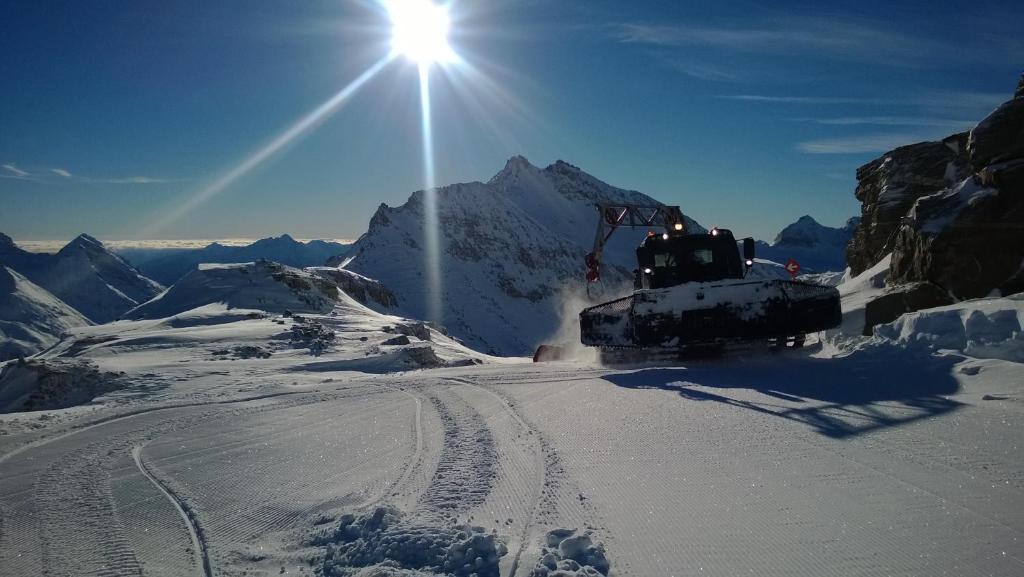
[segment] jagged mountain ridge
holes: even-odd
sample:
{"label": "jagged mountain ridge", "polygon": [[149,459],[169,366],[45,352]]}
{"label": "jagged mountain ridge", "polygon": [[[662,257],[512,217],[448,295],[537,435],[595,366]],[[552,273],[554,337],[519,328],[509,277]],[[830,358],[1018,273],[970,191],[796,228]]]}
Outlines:
{"label": "jagged mountain ridge", "polygon": [[92,321],[98,323],[104,323],[115,319],[128,310],[154,297],[163,290],[163,286],[146,277],[122,258],[106,248],[100,241],[83,233],[71,241],[55,254],[33,254],[18,248],[9,237],[0,234],[0,263],[18,272],[37,285],[45,289]]}
{"label": "jagged mountain ridge", "polygon": [[201,249],[187,250],[176,250],[170,254],[139,262],[137,268],[149,277],[169,286],[196,268],[201,263],[241,263],[268,260],[295,267],[302,267],[324,265],[330,258],[344,253],[349,248],[345,244],[319,240],[301,242],[286,234],[277,237],[265,238],[245,246],[227,246],[215,242]]}
{"label": "jagged mountain ridge", "polygon": [[[561,160],[541,170],[518,155],[487,183],[475,182],[450,185],[436,189],[440,234],[443,315],[440,322],[454,335],[482,351],[506,355],[530,354],[537,344],[555,333],[560,321],[564,290],[582,294],[585,289],[583,256],[591,250],[597,215],[593,204],[598,201],[644,204],[661,204],[645,194],[613,187]],[[423,191],[416,191],[402,207],[381,205],[371,220],[368,230],[353,246],[348,256],[337,261],[345,268],[382,282],[396,294],[400,313],[413,318],[428,318],[427,271],[424,237]],[[635,263],[634,251],[645,230],[623,230],[614,236],[605,250],[604,287],[609,295],[629,284]],[[689,217],[686,226],[695,231],[705,230]]]}

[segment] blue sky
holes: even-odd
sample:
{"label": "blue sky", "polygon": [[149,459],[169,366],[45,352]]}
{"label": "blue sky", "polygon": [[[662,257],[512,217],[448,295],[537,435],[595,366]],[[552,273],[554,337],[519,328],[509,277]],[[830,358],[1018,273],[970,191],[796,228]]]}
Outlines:
{"label": "blue sky", "polygon": [[[522,154],[541,167],[561,158],[609,182],[676,204],[706,225],[727,225],[739,233],[768,238],[804,213],[834,227],[860,210],[853,196],[855,168],[892,147],[963,131],[1011,94],[1024,64],[1024,2],[791,2],[757,3],[452,0],[452,45],[470,66],[431,71],[437,183],[489,179],[512,154]],[[399,59],[383,68],[329,119],[178,219],[168,216],[388,53],[388,14],[372,1],[60,2],[3,2],[0,38],[0,230],[18,239],[62,239],[84,232],[110,239],[256,237],[287,232],[297,237],[356,238],[380,202],[396,206],[424,184],[416,66]]]}

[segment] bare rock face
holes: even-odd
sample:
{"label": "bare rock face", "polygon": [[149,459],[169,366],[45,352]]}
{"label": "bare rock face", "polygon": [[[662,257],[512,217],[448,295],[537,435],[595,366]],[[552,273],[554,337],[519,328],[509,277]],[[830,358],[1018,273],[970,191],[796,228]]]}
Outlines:
{"label": "bare rock face", "polygon": [[940,142],[926,142],[900,147],[859,168],[857,172],[858,185],[855,194],[862,204],[861,220],[847,248],[847,261],[853,275],[858,274],[871,267],[892,249],[892,240],[903,218],[917,199],[938,192],[953,183],[965,170],[967,162],[965,147],[967,140],[967,133],[953,135]]}
{"label": "bare rock face", "polygon": [[1001,105],[971,131],[968,147],[973,175],[938,193],[917,199],[895,240],[889,279],[896,283],[927,281],[941,286],[958,299],[984,297],[997,290],[1004,294],[1020,290],[1013,279],[1019,276],[1024,262],[1024,95]]}
{"label": "bare rock face", "polygon": [[333,281],[343,291],[358,302],[369,307],[381,310],[389,310],[397,307],[397,300],[393,292],[380,282],[347,270],[329,267],[315,267],[306,269],[315,274]]}
{"label": "bare rock face", "polygon": [[920,143],[895,149],[859,169],[856,196],[862,203],[862,220],[846,250],[852,274],[858,274],[892,253],[886,284],[895,288],[867,305],[865,312],[865,335],[875,324],[889,322],[903,313],[996,294],[1007,295],[1024,291],[1024,76],[1012,99],[1002,104],[968,133],[955,134],[939,142]]}
{"label": "bare rock face", "polygon": [[971,167],[975,173],[982,171],[985,167],[1012,159],[1024,157],[1024,95],[1022,89],[1024,78],[1022,78],[1014,98],[1004,103],[983,120],[971,131],[968,146]]}

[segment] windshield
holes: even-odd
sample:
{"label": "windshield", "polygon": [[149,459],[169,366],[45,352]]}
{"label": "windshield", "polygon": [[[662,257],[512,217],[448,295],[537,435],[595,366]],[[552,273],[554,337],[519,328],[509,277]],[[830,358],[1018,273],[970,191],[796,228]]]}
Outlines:
{"label": "windshield", "polygon": [[734,278],[742,278],[743,272],[735,243],[730,240],[718,239],[703,235],[696,235],[667,239],[653,238],[645,243],[638,251],[638,259],[653,271],[648,275],[650,288],[668,287],[687,282],[706,282]]}

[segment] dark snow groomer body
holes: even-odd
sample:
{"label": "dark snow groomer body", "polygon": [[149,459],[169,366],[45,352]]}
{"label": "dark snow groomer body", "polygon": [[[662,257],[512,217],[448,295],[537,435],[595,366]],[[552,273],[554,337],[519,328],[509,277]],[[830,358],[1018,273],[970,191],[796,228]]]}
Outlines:
{"label": "dark snow groomer body", "polygon": [[581,340],[584,345],[601,348],[604,357],[610,360],[623,360],[720,348],[733,343],[763,341],[775,346],[802,346],[806,334],[838,326],[841,321],[840,297],[837,289],[793,280],[749,278],[754,256],[754,239],[744,239],[744,254],[741,260],[736,240],[730,230],[714,229],[706,233],[688,234],[679,207],[598,204],[600,219],[593,253],[587,256],[588,281],[599,280],[602,248],[613,232],[622,226],[658,228],[664,232],[650,231],[636,251],[638,266],[631,295],[586,309],[580,313]]}

